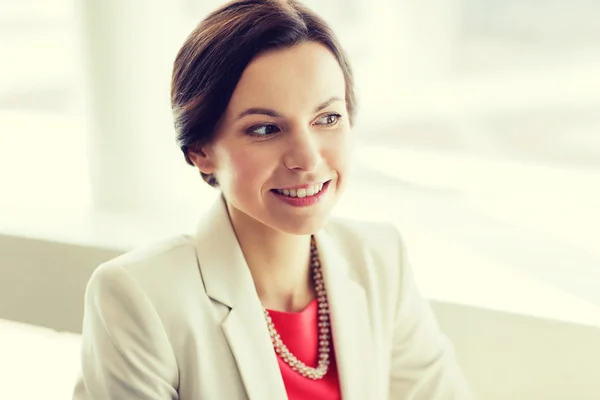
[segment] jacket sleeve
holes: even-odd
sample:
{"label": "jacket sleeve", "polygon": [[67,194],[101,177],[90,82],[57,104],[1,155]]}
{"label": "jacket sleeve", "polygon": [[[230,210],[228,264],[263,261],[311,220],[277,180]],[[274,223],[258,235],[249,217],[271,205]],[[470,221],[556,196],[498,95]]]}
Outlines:
{"label": "jacket sleeve", "polygon": [[390,400],[471,400],[475,398],[459,366],[454,354],[453,346],[441,330],[428,303],[420,294],[414,279],[408,260],[404,244],[397,232],[400,249],[400,270],[399,295],[395,313],[396,317],[393,336],[391,366]]}
{"label": "jacket sleeve", "polygon": [[178,379],[177,363],[165,331],[158,315],[147,296],[125,269],[114,265],[103,265],[94,272],[86,289],[81,354],[81,374],[75,388],[73,396],[73,400],[115,400],[120,399],[143,400],[165,400],[178,398],[176,387]]}

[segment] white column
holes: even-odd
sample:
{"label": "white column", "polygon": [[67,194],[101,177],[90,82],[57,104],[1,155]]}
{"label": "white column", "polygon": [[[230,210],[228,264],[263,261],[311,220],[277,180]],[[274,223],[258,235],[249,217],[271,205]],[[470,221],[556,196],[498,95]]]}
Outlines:
{"label": "white column", "polygon": [[169,100],[170,78],[172,65],[178,46],[184,42],[177,27],[178,15],[177,4],[166,0],[77,0],[82,32],[85,72],[85,105],[89,135],[88,148],[92,203],[95,209],[144,212],[171,208],[177,198],[171,193],[178,179],[178,170],[185,163],[176,145]]}

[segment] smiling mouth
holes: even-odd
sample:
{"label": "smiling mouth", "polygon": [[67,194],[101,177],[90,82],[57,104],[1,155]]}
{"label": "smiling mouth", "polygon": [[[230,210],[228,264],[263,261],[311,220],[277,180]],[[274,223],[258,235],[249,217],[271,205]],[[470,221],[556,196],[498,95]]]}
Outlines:
{"label": "smiling mouth", "polygon": [[271,190],[279,194],[287,197],[298,198],[302,198],[314,196],[321,192],[325,185],[330,181],[328,181],[321,183],[307,186],[307,187],[292,189],[273,189]]}

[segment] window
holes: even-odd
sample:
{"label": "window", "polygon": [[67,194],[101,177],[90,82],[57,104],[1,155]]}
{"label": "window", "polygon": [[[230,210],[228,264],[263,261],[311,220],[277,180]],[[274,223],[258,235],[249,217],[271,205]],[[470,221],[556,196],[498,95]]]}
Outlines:
{"label": "window", "polygon": [[[437,239],[536,278],[581,297],[600,303],[597,291],[600,257],[594,238],[600,237],[600,197],[597,188],[600,184],[600,45],[600,3],[593,0],[554,1],[534,0],[485,0],[405,1],[375,0],[329,1],[305,0],[331,22],[348,51],[356,73],[360,109],[355,133],[359,141],[355,189],[341,206],[341,213],[394,219],[416,238],[424,231]],[[138,99],[156,112],[133,112],[145,129],[130,128],[139,138],[141,130],[148,142],[138,149],[144,154],[122,153],[129,135],[116,136],[107,143],[86,119],[84,103],[95,113],[99,104],[87,103],[88,89],[108,86],[86,79],[87,72],[108,73],[99,67],[126,68],[109,58],[86,70],[82,48],[91,43],[82,36],[81,11],[67,0],[0,2],[0,44],[6,50],[0,70],[0,177],[3,189],[0,203],[6,211],[18,207],[52,208],[93,207],[106,189],[93,190],[102,183],[110,186],[122,175],[140,173],[140,186],[118,205],[138,205],[157,198],[154,207],[171,198],[160,212],[196,207],[198,196],[207,196],[210,191],[183,162],[168,131],[168,68],[179,45],[195,24],[221,1],[196,1],[164,2],[162,13],[145,10],[129,32],[132,36],[149,33],[153,21],[172,34],[152,53],[159,61],[145,76],[153,76],[143,96],[132,97],[127,85],[141,85],[132,78],[112,87],[120,93],[103,93],[106,105],[110,98],[130,106]],[[113,22],[119,29],[133,16],[134,2],[121,5],[123,12],[106,6],[94,5],[123,18]],[[95,161],[105,165],[144,165],[124,172],[117,169],[100,177],[93,169]],[[128,48],[101,47],[116,60]],[[151,154],[155,162],[147,170],[142,161]],[[106,47],[117,42],[94,43]]]}

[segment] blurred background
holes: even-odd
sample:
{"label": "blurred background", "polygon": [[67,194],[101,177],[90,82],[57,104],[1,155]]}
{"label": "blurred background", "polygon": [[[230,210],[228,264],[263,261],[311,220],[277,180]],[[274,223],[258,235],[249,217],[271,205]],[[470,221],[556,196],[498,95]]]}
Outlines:
{"label": "blurred background", "polygon": [[[405,235],[420,288],[433,303],[444,328],[449,332],[482,399],[600,399],[597,371],[600,363],[586,354],[600,354],[600,10],[598,0],[304,0],[333,26],[349,55],[356,75],[359,110],[355,133],[357,145],[354,183],[337,211],[341,216],[392,220]],[[38,360],[46,345],[12,341],[38,326],[41,337],[56,340],[46,329],[73,332],[68,340],[72,363],[64,367],[68,376],[74,369],[85,279],[97,264],[118,253],[168,235],[191,231],[216,194],[184,161],[174,139],[169,102],[170,73],[175,54],[195,25],[223,1],[0,0],[0,318],[5,318],[5,335],[0,324],[0,361],[7,351],[21,361],[26,351],[41,369],[57,355]],[[47,378],[38,388],[64,390],[71,381]],[[16,376],[14,364],[4,367]],[[510,336],[508,347],[498,344]],[[25,370],[31,363],[20,361]]]}

